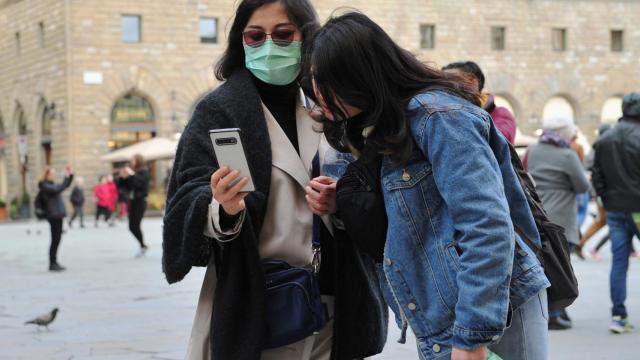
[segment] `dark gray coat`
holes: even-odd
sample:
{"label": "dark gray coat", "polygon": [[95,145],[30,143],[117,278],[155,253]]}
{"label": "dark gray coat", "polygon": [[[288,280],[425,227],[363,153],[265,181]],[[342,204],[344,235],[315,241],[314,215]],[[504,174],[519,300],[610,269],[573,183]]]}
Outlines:
{"label": "dark gray coat", "polygon": [[73,174],[64,178],[63,182],[60,185],[50,181],[44,181],[39,183],[39,188],[44,196],[46,215],[47,219],[58,219],[66,217],[66,211],[63,199],[61,193],[70,186],[73,180]]}
{"label": "dark gray coat", "polygon": [[572,149],[559,147],[551,144],[540,143],[532,146],[529,151],[528,158],[528,170],[536,182],[536,189],[550,220],[565,228],[565,234],[569,242],[575,244],[579,243],[579,236],[577,220],[577,208],[576,195],[589,191],[589,183],[584,168],[577,155]]}
{"label": "dark gray coat", "polygon": [[[243,69],[237,72],[216,90],[204,97],[197,106],[181,137],[169,182],[163,232],[163,270],[169,283],[180,281],[190,270],[192,266],[207,266],[211,255],[215,257],[217,280],[211,328],[211,358],[218,360],[258,360],[262,353],[266,327],[264,309],[265,281],[258,249],[259,236],[266,210],[270,186],[272,163],[270,139],[259,96],[248,71]],[[323,261],[323,264],[333,264],[337,270],[334,289],[336,305],[332,354],[332,359],[351,359],[369,356],[381,352],[386,340],[387,309],[376,283],[372,285],[375,269],[372,262],[363,262],[357,257],[353,243],[334,241],[326,230],[321,238],[323,248],[332,246],[336,261]],[[208,130],[222,128],[241,128],[242,143],[249,144],[245,149],[256,190],[245,198],[247,211],[240,235],[234,241],[222,244],[202,235],[208,216],[208,207],[211,201],[210,176],[218,168]]]}

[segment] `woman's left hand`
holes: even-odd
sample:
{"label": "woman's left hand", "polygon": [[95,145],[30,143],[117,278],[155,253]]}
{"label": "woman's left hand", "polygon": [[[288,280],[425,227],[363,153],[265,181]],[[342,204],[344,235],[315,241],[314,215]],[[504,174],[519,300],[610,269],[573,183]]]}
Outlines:
{"label": "woman's left hand", "polygon": [[336,212],[336,187],[337,181],[331,178],[323,176],[321,176],[311,180],[310,184],[305,188],[306,194],[306,199],[311,210],[314,214],[320,216],[332,214]]}

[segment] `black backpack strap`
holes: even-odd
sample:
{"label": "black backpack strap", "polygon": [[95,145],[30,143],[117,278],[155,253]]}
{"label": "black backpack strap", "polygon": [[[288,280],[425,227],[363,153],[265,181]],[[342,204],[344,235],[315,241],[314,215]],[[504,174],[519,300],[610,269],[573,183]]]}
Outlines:
{"label": "black backpack strap", "polygon": [[[514,224],[514,229],[515,231],[526,244],[534,253],[540,262],[540,263],[544,265],[542,249],[537,246],[525,235],[523,230],[515,223]],[[516,246],[520,246],[517,244],[516,242]]]}

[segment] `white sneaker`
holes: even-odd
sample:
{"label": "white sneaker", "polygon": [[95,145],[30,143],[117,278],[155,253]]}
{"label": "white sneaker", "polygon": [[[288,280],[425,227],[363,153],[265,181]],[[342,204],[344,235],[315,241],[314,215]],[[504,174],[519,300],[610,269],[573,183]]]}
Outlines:
{"label": "white sneaker", "polygon": [[634,328],[629,322],[627,318],[623,318],[620,316],[614,316],[613,315],[611,324],[609,328],[609,329],[612,333],[619,334],[627,333],[632,332]]}
{"label": "white sneaker", "polygon": [[137,258],[144,257],[148,249],[148,247],[147,246],[143,246],[135,256],[135,258]]}

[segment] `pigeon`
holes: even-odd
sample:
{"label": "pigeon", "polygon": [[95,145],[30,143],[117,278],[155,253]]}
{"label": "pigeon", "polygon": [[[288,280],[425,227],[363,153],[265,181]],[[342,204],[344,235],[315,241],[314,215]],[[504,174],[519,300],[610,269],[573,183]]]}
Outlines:
{"label": "pigeon", "polygon": [[38,326],[38,330],[41,326],[44,326],[48,331],[48,325],[49,325],[54,321],[59,310],[58,308],[54,308],[51,312],[38,317],[32,320],[25,322],[25,325],[30,324],[34,324]]}

